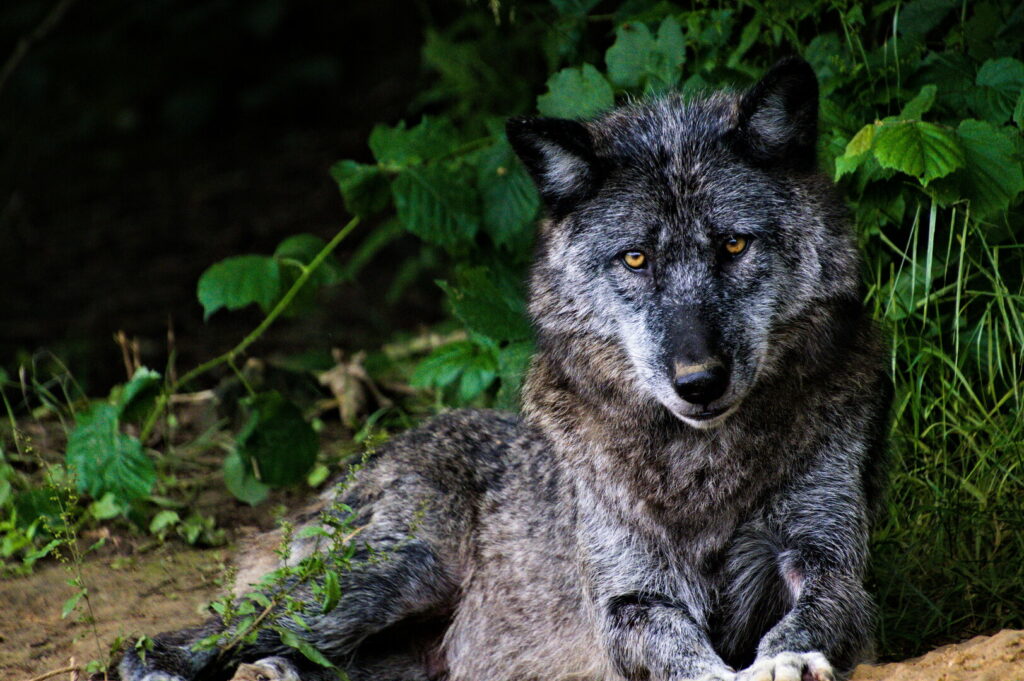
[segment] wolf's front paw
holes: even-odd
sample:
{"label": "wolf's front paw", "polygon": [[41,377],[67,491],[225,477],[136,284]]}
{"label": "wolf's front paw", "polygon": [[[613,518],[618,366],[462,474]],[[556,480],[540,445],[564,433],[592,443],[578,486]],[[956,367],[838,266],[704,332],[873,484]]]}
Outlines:
{"label": "wolf's front paw", "polygon": [[301,681],[298,671],[288,659],[277,656],[262,659],[252,663],[245,663],[240,665],[233,676],[231,681]]}
{"label": "wolf's front paw", "polygon": [[773,657],[756,660],[752,666],[740,672],[736,677],[736,681],[834,681],[835,677],[831,666],[823,654],[815,652],[803,653],[783,652]]}

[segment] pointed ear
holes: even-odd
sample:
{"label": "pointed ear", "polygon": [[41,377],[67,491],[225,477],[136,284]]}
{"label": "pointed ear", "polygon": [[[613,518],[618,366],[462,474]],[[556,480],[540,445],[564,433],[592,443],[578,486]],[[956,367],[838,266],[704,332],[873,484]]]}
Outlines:
{"label": "pointed ear", "polygon": [[818,115],[818,84],[816,76],[808,63],[799,57],[790,57],[779,62],[771,68],[761,80],[742,96],[739,106],[739,118],[735,136],[738,152],[761,165],[782,166],[803,170],[815,168]]}
{"label": "pointed ear", "polygon": [[593,146],[593,140],[590,132],[583,124],[570,120],[551,118],[515,118],[507,120],[506,131],[509,142],[530,173],[552,216],[556,219],[565,215],[580,201],[589,196],[595,191],[600,181],[599,165]]}

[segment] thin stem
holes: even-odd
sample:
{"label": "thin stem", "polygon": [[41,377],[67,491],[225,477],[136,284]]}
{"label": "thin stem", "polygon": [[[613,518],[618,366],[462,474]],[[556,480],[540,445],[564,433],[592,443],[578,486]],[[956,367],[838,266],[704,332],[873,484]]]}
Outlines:
{"label": "thin stem", "polygon": [[140,441],[145,442],[151,433],[159,416],[164,410],[171,395],[192,380],[225,363],[230,364],[250,346],[260,338],[273,323],[288,307],[295,297],[312,275],[341,242],[359,223],[359,217],[353,217],[317,254],[281,299],[256,328],[231,350],[202,364],[188,372],[171,384],[170,388],[161,393],[149,414],[140,433]]}

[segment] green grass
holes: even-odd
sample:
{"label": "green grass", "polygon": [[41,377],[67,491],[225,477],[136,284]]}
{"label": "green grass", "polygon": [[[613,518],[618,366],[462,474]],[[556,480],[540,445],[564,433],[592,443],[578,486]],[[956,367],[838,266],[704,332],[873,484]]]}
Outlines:
{"label": "green grass", "polygon": [[880,654],[887,659],[921,653],[927,647],[972,635],[1024,625],[1024,364],[1024,245],[990,246],[985,237],[985,227],[960,214],[920,210],[902,249],[891,241],[869,257],[872,271],[868,298],[890,332],[893,376],[896,388],[891,437],[892,475],[886,510],[874,536],[871,586],[880,604]]}

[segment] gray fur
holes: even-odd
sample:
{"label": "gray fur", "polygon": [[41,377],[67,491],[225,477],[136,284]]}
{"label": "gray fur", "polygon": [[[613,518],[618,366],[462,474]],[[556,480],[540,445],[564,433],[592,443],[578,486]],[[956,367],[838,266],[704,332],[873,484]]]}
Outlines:
{"label": "gray fur", "polygon": [[[789,59],[746,94],[718,94],[688,102],[675,96],[617,109],[590,123],[529,119],[511,120],[508,136],[531,172],[548,206],[531,279],[531,312],[539,345],[525,384],[522,417],[484,411],[452,411],[396,439],[372,458],[342,499],[359,513],[360,539],[388,556],[343,574],[340,606],[324,616],[311,606],[312,632],[298,631],[358,680],[367,679],[478,681],[798,678],[827,679],[870,654],[873,606],[862,585],[872,509],[881,492],[883,450],[890,393],[879,336],[858,303],[858,260],[844,215],[826,180],[811,170],[818,89],[806,63]],[[129,649],[121,666],[122,679],[140,681],[164,670],[184,679],[216,678],[240,662],[291,653],[269,634],[231,658],[188,653],[188,644],[220,626],[213,621],[199,630],[160,635],[144,664]],[[691,404],[676,387],[697,367],[726,367],[728,382]],[[747,237],[747,249],[733,259],[722,254],[722,241],[737,234]],[[651,265],[631,271],[619,256],[641,250]],[[304,679],[327,678],[295,661]]]}

